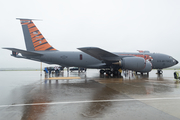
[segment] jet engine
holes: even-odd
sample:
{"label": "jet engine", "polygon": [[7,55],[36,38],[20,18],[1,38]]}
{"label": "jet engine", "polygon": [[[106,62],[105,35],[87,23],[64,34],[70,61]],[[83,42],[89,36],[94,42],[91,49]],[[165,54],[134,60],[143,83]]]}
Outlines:
{"label": "jet engine", "polygon": [[123,69],[131,70],[135,71],[139,71],[144,69],[146,65],[146,62],[144,58],[138,57],[126,57],[122,58],[119,62],[119,64],[122,68]]}
{"label": "jet engine", "polygon": [[147,73],[151,71],[152,69],[152,63],[151,62],[147,60],[146,63],[146,65],[144,69],[136,71],[137,72],[141,72],[142,73],[147,72]]}

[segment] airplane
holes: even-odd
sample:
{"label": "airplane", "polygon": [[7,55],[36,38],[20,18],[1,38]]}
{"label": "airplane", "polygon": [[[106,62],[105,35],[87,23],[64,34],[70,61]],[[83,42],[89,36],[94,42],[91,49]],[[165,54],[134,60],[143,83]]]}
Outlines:
{"label": "airplane", "polygon": [[158,73],[162,73],[162,69],[170,67],[175,65],[178,64],[178,61],[169,55],[157,53],[150,53],[149,51],[145,51],[139,50],[139,52],[137,53],[112,52],[107,51],[97,47],[90,47],[76,48],[81,51],[72,51],[74,52],[66,51],[60,51],[51,46],[44,37],[38,29],[33,22],[34,19],[32,19],[16,18],[21,21],[20,22],[22,26],[26,48],[28,50],[23,50],[15,48],[4,48],[2,49],[7,49],[12,51],[12,55],[11,56],[18,58],[22,58],[31,60],[38,61],[50,64],[57,64],[67,68],[71,67],[88,68],[100,69],[100,74],[115,75],[113,76],[120,75],[121,75],[122,70],[131,70],[136,72],[140,72],[141,74],[145,73],[149,74],[149,72],[153,69],[157,69]]}

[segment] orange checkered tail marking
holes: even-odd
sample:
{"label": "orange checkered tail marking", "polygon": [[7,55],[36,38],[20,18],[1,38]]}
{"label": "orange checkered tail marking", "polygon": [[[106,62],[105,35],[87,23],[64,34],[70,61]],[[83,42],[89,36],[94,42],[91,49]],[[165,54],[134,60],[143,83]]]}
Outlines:
{"label": "orange checkered tail marking", "polygon": [[30,51],[48,51],[57,50],[51,46],[44,37],[35,25],[31,19],[20,19],[21,24],[23,29],[24,36],[27,50]]}

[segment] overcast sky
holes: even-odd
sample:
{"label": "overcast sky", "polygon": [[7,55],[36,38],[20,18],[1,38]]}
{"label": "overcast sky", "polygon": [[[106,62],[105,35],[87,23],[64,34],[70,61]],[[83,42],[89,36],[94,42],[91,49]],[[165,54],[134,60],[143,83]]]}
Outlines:
{"label": "overcast sky", "polygon": [[[99,47],[111,52],[136,52],[136,50],[149,50],[150,52],[163,53],[170,55],[179,61],[180,61],[180,0],[44,0],[0,0],[0,7],[1,22],[0,29],[0,48],[5,47],[12,47],[26,50],[21,24],[16,18],[23,18],[40,19],[43,21],[33,21],[44,36],[53,47],[61,51],[78,51],[77,48],[82,47]],[[17,68],[30,67],[39,68],[41,63],[23,59],[18,59],[10,56],[11,51],[0,49],[0,68],[12,67]],[[44,64],[42,65],[46,66],[48,65]]]}

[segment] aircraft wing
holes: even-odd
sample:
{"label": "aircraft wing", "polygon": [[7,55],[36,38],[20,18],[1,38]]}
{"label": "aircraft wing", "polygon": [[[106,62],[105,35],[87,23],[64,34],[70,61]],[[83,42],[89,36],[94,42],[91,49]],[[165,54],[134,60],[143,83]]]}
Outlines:
{"label": "aircraft wing", "polygon": [[2,49],[7,49],[12,51],[15,52],[20,53],[24,56],[42,56],[43,54],[32,52],[19,49],[13,48],[4,48]]}
{"label": "aircraft wing", "polygon": [[96,47],[85,47],[81,48],[76,48],[90,55],[91,56],[92,56],[99,60],[104,61],[110,61],[114,62],[115,61],[119,61],[121,58],[122,57],[115,54],[104,50]]}

